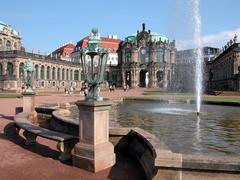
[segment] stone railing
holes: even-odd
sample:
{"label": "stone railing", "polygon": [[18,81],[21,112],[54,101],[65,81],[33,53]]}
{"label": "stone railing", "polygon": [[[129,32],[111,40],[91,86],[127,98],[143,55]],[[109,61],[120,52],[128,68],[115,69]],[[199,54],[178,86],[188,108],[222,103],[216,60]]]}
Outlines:
{"label": "stone railing", "polygon": [[0,51],[0,58],[13,58],[17,57],[21,56],[19,57],[24,57],[33,59],[34,58],[41,59],[49,61],[58,61],[65,62],[69,64],[69,63],[72,64],[78,64],[80,63],[76,63],[63,60],[58,57],[57,58],[53,56],[53,57],[48,56],[39,54],[31,53],[23,51],[16,50],[13,50],[9,51]]}

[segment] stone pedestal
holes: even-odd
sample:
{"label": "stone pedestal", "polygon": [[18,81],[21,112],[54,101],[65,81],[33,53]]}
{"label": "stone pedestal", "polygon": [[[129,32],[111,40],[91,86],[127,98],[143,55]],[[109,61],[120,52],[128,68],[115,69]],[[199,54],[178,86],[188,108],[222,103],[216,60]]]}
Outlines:
{"label": "stone pedestal", "polygon": [[23,112],[27,113],[28,114],[28,118],[31,122],[36,123],[37,121],[37,114],[35,110],[35,93],[33,92],[24,92],[22,93],[23,97]]}
{"label": "stone pedestal", "polygon": [[76,144],[73,151],[73,164],[74,166],[88,170],[88,171],[97,172],[110,167],[115,164],[115,158],[114,147],[109,141],[109,110],[111,107],[111,103],[108,99],[100,102],[94,101],[86,102],[88,101],[80,101],[76,102],[79,109],[79,143]]}

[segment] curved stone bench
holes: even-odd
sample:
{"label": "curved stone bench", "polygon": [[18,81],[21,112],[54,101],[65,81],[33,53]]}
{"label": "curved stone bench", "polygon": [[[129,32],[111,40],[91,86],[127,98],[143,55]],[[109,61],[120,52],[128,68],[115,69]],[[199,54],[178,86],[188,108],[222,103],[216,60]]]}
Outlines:
{"label": "curved stone bench", "polygon": [[27,114],[25,113],[18,113],[14,118],[14,120],[18,129],[18,133],[20,129],[24,130],[23,134],[26,139],[26,140],[25,144],[28,145],[35,144],[37,136],[41,136],[41,137],[56,141],[58,142],[57,147],[57,148],[61,153],[59,157],[60,162],[61,161],[65,161],[71,159],[71,151],[74,146],[78,141],[78,137],[58,132],[47,129],[41,127],[31,123],[27,118]]}

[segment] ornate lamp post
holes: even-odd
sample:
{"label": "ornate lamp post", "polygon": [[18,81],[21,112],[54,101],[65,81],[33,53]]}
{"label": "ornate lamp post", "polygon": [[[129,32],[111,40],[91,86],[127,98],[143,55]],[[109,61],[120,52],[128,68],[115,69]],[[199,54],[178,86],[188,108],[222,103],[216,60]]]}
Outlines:
{"label": "ornate lamp post", "polygon": [[[90,38],[89,36],[88,46],[85,48],[80,49],[80,56],[83,73],[84,78],[90,87],[88,95],[86,96],[86,100],[89,101],[95,100],[97,101],[101,101],[104,99],[103,98],[99,96],[100,90],[99,84],[103,83],[104,77],[104,72],[106,65],[108,53],[107,49],[100,47],[101,39],[100,41],[100,36],[97,29],[93,27],[92,32]],[[90,61],[89,59],[88,57],[90,57]]]}
{"label": "ornate lamp post", "polygon": [[[89,92],[84,101],[77,101],[76,103],[79,109],[79,142],[75,146],[73,152],[73,165],[80,168],[95,172],[111,167],[115,164],[115,156],[114,149],[113,145],[109,141],[109,110],[112,104],[110,101],[99,96],[100,89],[99,85],[103,82],[104,74],[104,70],[106,65],[107,57],[107,49],[100,47],[100,36],[97,29],[93,27],[91,35],[89,38],[88,47],[80,49],[81,59],[82,66],[84,79],[88,83],[90,87]],[[91,58],[88,61],[88,55]]]}

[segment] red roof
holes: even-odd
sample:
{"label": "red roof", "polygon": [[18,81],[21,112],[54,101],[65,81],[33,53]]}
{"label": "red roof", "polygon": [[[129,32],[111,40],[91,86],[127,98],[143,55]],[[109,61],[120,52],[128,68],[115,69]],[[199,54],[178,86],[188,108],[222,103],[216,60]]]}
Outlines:
{"label": "red roof", "polygon": [[[116,39],[105,37],[101,37],[101,46],[106,48],[115,51],[119,48],[119,45],[121,41],[120,39]],[[88,43],[89,36],[87,36],[85,37],[77,43],[76,47],[83,48],[81,47],[86,47]]]}
{"label": "red roof", "polygon": [[69,43],[55,50],[53,53],[60,53],[61,54],[65,51],[73,51],[75,47],[75,45],[71,43]]}

